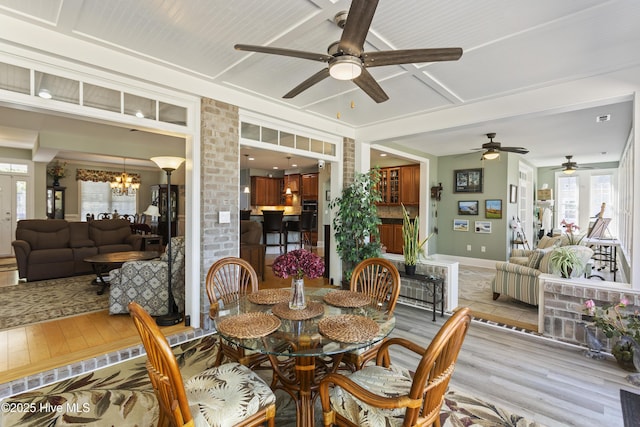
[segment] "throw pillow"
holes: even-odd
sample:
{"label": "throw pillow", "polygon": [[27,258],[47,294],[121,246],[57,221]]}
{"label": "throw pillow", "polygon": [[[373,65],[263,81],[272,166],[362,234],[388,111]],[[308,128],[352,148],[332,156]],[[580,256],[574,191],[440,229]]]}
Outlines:
{"label": "throw pillow", "polygon": [[557,237],[551,237],[544,235],[540,240],[537,247],[539,249],[544,249],[553,247],[560,243],[560,239]]}
{"label": "throw pillow", "polygon": [[542,259],[545,253],[543,250],[536,249],[529,255],[527,263],[527,267],[538,269],[540,262]]}

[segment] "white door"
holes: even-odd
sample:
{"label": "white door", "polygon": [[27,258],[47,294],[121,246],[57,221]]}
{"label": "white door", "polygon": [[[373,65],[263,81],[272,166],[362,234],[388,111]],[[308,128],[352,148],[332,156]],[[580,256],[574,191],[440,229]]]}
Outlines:
{"label": "white door", "polygon": [[519,178],[518,201],[518,213],[522,228],[529,248],[533,248],[535,246],[536,238],[534,235],[534,219],[533,196],[533,169],[520,161],[519,168]]}
{"label": "white door", "polygon": [[12,180],[11,176],[5,175],[0,175],[0,257],[12,255],[11,247],[12,237],[12,229],[13,219],[12,198],[13,193],[12,188]]}

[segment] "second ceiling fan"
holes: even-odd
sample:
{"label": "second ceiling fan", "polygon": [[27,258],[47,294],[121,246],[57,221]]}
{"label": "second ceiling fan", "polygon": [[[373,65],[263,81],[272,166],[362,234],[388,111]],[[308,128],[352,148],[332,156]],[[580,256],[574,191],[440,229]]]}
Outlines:
{"label": "second ceiling fan", "polygon": [[340,41],[332,43],[328,48],[328,54],[317,53],[281,48],[240,44],[235,45],[234,49],[293,57],[328,63],[327,67],[316,73],[285,94],[283,98],[292,98],[314,85],[331,76],[339,80],[351,80],[376,102],[380,103],[389,100],[388,96],[369,72],[367,68],[379,66],[457,60],[462,56],[463,50],[458,48],[412,49],[390,51],[364,52],[364,44],[379,0],[353,0],[348,12],[341,12],[336,15],[334,20],[343,30]]}

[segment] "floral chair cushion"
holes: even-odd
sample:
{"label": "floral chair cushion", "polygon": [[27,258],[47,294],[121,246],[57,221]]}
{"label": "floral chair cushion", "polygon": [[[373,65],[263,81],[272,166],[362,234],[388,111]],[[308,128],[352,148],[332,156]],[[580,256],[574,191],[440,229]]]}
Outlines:
{"label": "floral chair cushion", "polygon": [[185,385],[186,392],[195,426],[210,426],[231,427],[248,418],[263,408],[276,402],[275,395],[267,384],[254,372],[239,363],[232,362],[208,369],[190,378]]}
{"label": "floral chair cushion", "polygon": [[[168,314],[168,291],[167,287],[168,267],[166,255],[164,259],[162,258],[156,260],[127,262],[119,269],[111,270],[110,275],[110,301],[109,308],[110,314],[128,313],[127,305],[134,300],[153,316]],[[171,250],[172,254],[172,291],[175,302],[181,312],[184,311],[185,297],[185,241],[183,236],[172,238]]]}
{"label": "floral chair cushion", "polygon": [[[357,399],[350,394],[345,392],[341,387],[335,386],[330,393],[331,406],[338,413],[357,425],[371,427],[377,426],[386,427],[403,426],[405,409],[382,409],[370,406]],[[412,379],[408,370],[391,365],[389,369],[375,365],[366,367],[349,375],[350,379],[375,394],[388,397],[395,397],[408,394],[412,385]]]}

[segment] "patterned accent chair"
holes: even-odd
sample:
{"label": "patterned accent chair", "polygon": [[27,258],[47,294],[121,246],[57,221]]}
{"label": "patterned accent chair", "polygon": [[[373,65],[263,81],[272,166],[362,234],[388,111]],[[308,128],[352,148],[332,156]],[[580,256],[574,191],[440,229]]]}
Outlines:
{"label": "patterned accent chair", "polygon": [[[134,300],[153,316],[168,314],[168,269],[167,256],[164,252],[160,258],[155,260],[126,262],[121,268],[110,271],[110,305],[109,310],[110,314],[117,314],[128,313],[128,304]],[[185,243],[184,236],[172,237],[171,243],[172,261],[172,292],[179,311],[184,313],[185,297]]]}
{"label": "patterned accent chair", "polygon": [[[500,262],[496,263],[496,276],[492,283],[493,299],[495,300],[501,295],[506,295],[520,301],[533,305],[539,305],[539,276],[542,274],[553,274],[550,263],[550,257],[553,251],[556,247],[552,246],[544,249],[538,249],[531,251],[525,264],[514,262]],[[586,266],[588,261],[593,255],[593,251],[586,246],[574,245],[570,248],[578,252],[584,266]],[[584,269],[577,269],[572,273],[572,277],[581,277],[584,273]]]}

